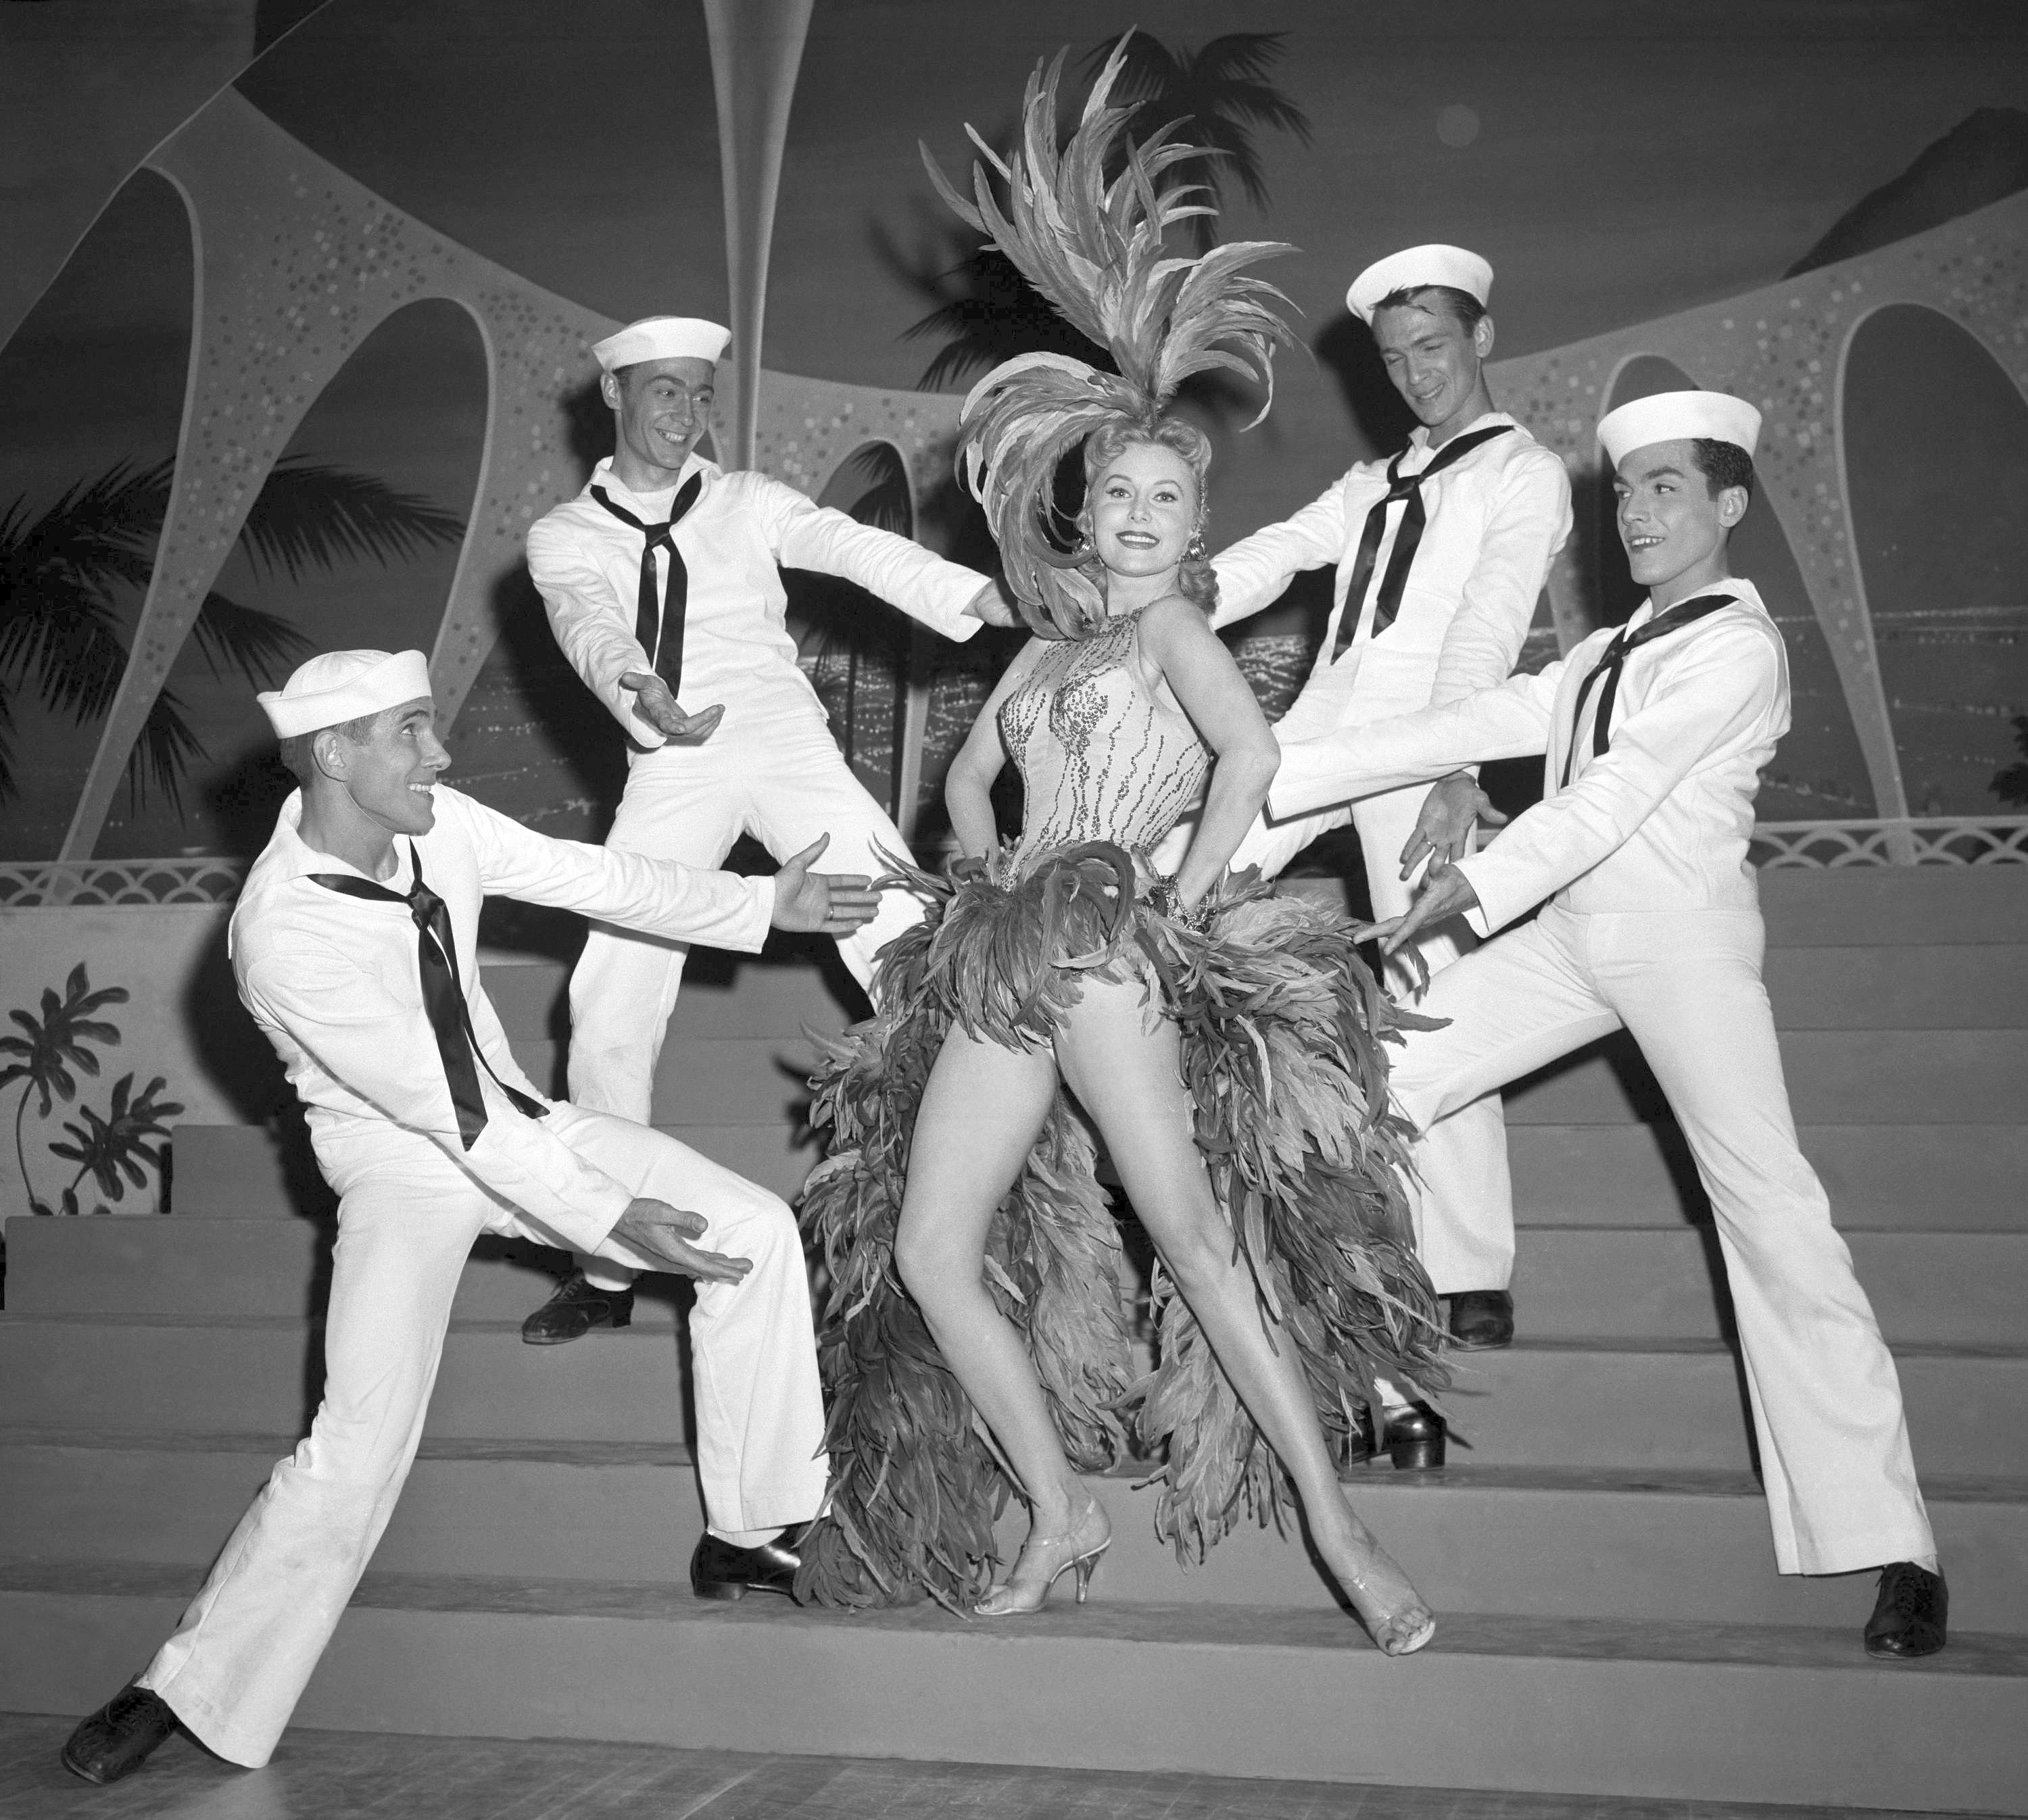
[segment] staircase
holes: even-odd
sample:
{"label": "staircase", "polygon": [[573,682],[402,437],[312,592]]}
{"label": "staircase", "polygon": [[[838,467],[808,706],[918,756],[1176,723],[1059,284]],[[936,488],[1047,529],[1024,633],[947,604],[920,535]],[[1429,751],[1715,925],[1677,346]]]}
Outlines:
{"label": "staircase", "polygon": [[[517,1322],[546,1293],[554,1255],[486,1241],[465,1274],[420,1463],[366,1581],[298,1711],[305,1726],[457,1734],[611,1738],[699,1746],[1626,1796],[2028,1814],[2028,867],[1766,874],[1772,993],[1798,1122],[1900,1364],[1916,1453],[1953,1593],[1952,1646],[1926,1663],[1874,1664],[1859,1648],[1871,1577],[1804,1581],[1774,1574],[1712,1237],[1681,1141],[1631,1049],[1610,1041],[1523,1084],[1508,1101],[1522,1241],[1515,1285],[1523,1338],[1509,1351],[1461,1359],[1451,1467],[1435,1474],[1364,1474],[1352,1495],[1441,1614],[1438,1643],[1405,1663],[1382,1659],[1339,1610],[1298,1542],[1249,1530],[1187,1573],[1158,1544],[1131,1474],[1102,1483],[1117,1537],[1087,1604],[1003,1626],[920,1609],[859,1618],[693,1602],[682,1577],[701,1519],[687,1456],[675,1297],[644,1293],[633,1328],[553,1350],[522,1346]],[[183,1128],[176,1136],[172,1218],[10,1221],[7,1311],[0,1319],[0,1710],[81,1713],[108,1696],[165,1635],[238,1514],[313,1407],[328,1220],[297,1158],[258,1128]],[[657,1091],[656,1119],[701,1149],[787,1194],[809,1164],[790,1122],[811,1027],[838,1029],[846,1016],[807,959],[791,954],[687,986]],[[555,1079],[561,967],[495,960],[487,985],[534,1078]]]}

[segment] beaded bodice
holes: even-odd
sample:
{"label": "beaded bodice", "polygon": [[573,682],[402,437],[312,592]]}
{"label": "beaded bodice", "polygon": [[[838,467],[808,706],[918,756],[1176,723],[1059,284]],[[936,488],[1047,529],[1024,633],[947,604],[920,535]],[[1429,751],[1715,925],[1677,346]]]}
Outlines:
{"label": "beaded bodice", "polygon": [[1142,683],[1134,658],[1140,615],[1120,615],[1089,637],[1047,645],[1031,673],[1002,702],[998,719],[1002,738],[1023,779],[1027,809],[1015,866],[1022,872],[1037,854],[1065,845],[1102,839],[1134,852],[1153,847],[1197,800],[1213,757],[1185,716],[1156,698]]}

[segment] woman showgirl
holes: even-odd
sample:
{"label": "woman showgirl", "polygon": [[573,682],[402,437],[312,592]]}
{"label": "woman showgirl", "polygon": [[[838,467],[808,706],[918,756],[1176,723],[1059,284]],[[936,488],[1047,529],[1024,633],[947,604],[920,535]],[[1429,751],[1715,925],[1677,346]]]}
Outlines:
{"label": "woman showgirl", "polygon": [[[821,1347],[832,1404],[833,1496],[804,1544],[801,1596],[861,1605],[931,1595],[988,1618],[1036,1611],[1067,1572],[1079,1599],[1111,1537],[1108,1514],[1079,1477],[1127,1452],[1128,1422],[1161,1465],[1158,1528],[1200,1555],[1247,1507],[1265,1522],[1293,1489],[1317,1553],[1382,1651],[1407,1655],[1434,1634],[1430,1611],[1344,1498],[1340,1464],[1358,1452],[1376,1375],[1429,1386],[1438,1336],[1400,1186],[1403,1130],[1386,1111],[1381,1041],[1395,1015],[1355,955],[1343,920],[1226,879],[1227,863],[1265,799],[1278,749],[1249,687],[1207,621],[1216,586],[1204,553],[1207,438],[1164,409],[1183,377],[1218,366],[1268,377],[1278,294],[1241,268],[1279,246],[1224,246],[1196,261],[1166,259],[1161,230],[1197,207],[1156,180],[1188,147],[1123,145],[1126,110],[1106,109],[1116,54],[1060,155],[1053,143],[1057,64],[1029,83],[1026,145],[1001,172],[1020,205],[1001,214],[981,172],[975,206],[939,186],[1121,369],[1116,378],[1056,355],[1024,356],[990,374],[966,402],[960,448],[1035,636],[1000,679],[949,773],[946,798],[961,857],[946,880],[904,871],[931,916],[883,956],[879,1015],[838,1045],[817,1087],[832,1143],[805,1197],[832,1281]],[[1117,1237],[1075,1097],[1157,1252],[1158,1370],[1130,1386]],[[992,1585],[992,1518],[1008,1480],[1029,1507],[1030,1533],[1006,1581]],[[1060,462],[1082,443],[1086,493],[1071,550],[1051,537],[1051,487]],[[1019,843],[1001,851],[988,791],[1011,753],[1027,791]],[[1201,796],[1199,827],[1174,878],[1150,878],[1144,856]]]}

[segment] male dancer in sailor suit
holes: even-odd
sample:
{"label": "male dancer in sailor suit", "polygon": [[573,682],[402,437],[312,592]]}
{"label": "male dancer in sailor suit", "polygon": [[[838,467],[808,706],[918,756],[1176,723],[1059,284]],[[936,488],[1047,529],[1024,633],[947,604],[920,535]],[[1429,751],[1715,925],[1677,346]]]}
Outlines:
{"label": "male dancer in sailor suit", "polygon": [[1818,1179],[1798,1149],[1761,967],[1765,937],[1747,851],[1760,772],[1789,723],[1789,686],[1781,638],[1751,583],[1729,573],[1726,546],[1750,499],[1760,412],[1725,394],[1690,391],[1652,396],[1608,413],[1598,434],[1615,471],[1618,525],[1634,578],[1651,592],[1624,627],[1593,633],[1560,663],[1453,705],[1287,746],[1271,799],[1290,813],[1449,772],[1470,760],[1545,753],[1545,796],[1486,849],[1434,868],[1413,910],[1371,930],[1397,951],[1427,924],[1462,913],[1488,936],[1547,899],[1541,914],[1438,974],[1417,1008],[1446,1023],[1411,1034],[1390,1071],[1390,1089],[1404,1114],[1419,1126],[1615,1029],[1633,1033],[1681,1124],[1713,1208],[1740,1336],[1778,1568],[1784,1573],[1837,1574],[1886,1564],[1864,1641],[1870,1654],[1914,1657],[1944,1646],[1948,1599],[1910,1452],[1897,1376]]}
{"label": "male dancer in sailor suit", "polygon": [[[615,454],[598,464],[584,492],[539,520],[527,535],[528,565],[564,654],[633,742],[627,782],[608,845],[698,866],[718,867],[742,831],[750,832],[779,859],[829,832],[835,862],[872,876],[886,869],[878,850],[904,854],[900,833],[844,763],[784,626],[786,598],[777,564],[847,578],[956,642],[969,638],[983,622],[1012,623],[994,583],[897,535],[862,525],[756,472],[725,472],[694,452],[709,421],[715,368],[730,331],[698,319],[655,316],[634,324],[594,347],[616,431]],[[569,1085],[573,1102],[647,1124],[657,1062],[677,996],[688,945],[594,924],[572,978]],[[632,1271],[579,1254],[577,1270],[523,1328],[531,1344],[557,1344],[631,1318]],[[864,986],[879,950],[923,913],[912,895],[891,891],[871,923],[840,939],[845,964]]]}
{"label": "male dancer in sailor suit", "polygon": [[692,1562],[693,1585],[705,1596],[738,1597],[750,1582],[781,1583],[795,1558],[772,1538],[816,1514],[826,1486],[823,1414],[805,1263],[792,1215],[779,1199],[653,1130],[538,1094],[516,1065],[477,971],[476,924],[487,891],[751,953],[773,926],[843,935],[871,919],[875,899],[867,879],[810,872],[820,842],[760,880],[538,836],[437,782],[450,760],[435,737],[426,660],[416,653],[337,652],[312,660],[261,701],[302,790],[288,801],[234,911],[229,940],[240,997],[276,1049],[307,1112],[320,1170],[342,1197],[324,1336],[325,1386],[310,1432],[253,1502],[178,1627],[135,1684],[78,1726],[62,1752],[67,1767],[97,1783],[127,1775],[180,1722],[216,1755],[250,1767],[266,1763],[390,1517],[416,1452],[464,1259],[482,1232],[520,1233],[696,1278],[690,1332],[698,1470],[709,1528]]}
{"label": "male dancer in sailor suit", "polygon": [[[1226,626],[1271,605],[1297,571],[1334,566],[1336,599],[1312,676],[1275,732],[1284,742],[1460,699],[1506,680],[1518,659],[1550,565],[1571,528],[1569,482],[1561,462],[1511,416],[1495,409],[1482,368],[1493,344],[1493,320],[1485,313],[1493,273],[1485,259],[1456,246],[1432,245],[1408,249],[1368,266],[1350,285],[1347,305],[1371,327],[1394,387],[1420,422],[1407,448],[1390,461],[1360,463],[1294,518],[1257,531],[1214,559],[1220,589],[1214,624]],[[1410,870],[1403,857],[1428,786],[1421,784],[1310,816],[1256,824],[1231,861],[1272,877],[1317,836],[1351,819],[1359,834],[1375,916],[1395,916],[1408,908]],[[1423,1201],[1464,1203],[1486,1210],[1496,1231],[1511,1215],[1511,1189],[1501,1101],[1491,1093],[1434,1126],[1416,1151]],[[1457,1344],[1472,1348],[1504,1345],[1512,1338],[1512,1248],[1472,1245],[1478,1226],[1438,1220],[1422,1250],[1434,1288],[1451,1298],[1450,1327]],[[1441,1432],[1428,1411],[1390,1418],[1388,1437],[1397,1456],[1427,1430],[1417,1462],[1441,1463]],[[1421,937],[1420,960],[1434,971],[1476,943],[1469,930],[1455,923]]]}

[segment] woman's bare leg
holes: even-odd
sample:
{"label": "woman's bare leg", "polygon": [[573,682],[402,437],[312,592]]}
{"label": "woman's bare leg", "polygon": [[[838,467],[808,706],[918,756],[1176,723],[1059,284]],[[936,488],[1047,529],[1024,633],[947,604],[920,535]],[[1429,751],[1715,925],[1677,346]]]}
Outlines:
{"label": "woman's bare leg", "polygon": [[940,1352],[1014,1469],[1030,1505],[1034,1533],[1061,1536],[1086,1502],[1082,1487],[1064,1453],[1026,1345],[983,1285],[983,1260],[990,1220],[1040,1134],[1057,1087],[1056,1064],[1049,1052],[1020,1052],[952,1028],[932,1067],[919,1111],[894,1248],[897,1270],[924,1316]]}
{"label": "woman's bare leg", "polygon": [[1234,1255],[1231,1236],[1192,1135],[1191,1110],[1180,1075],[1179,1033],[1166,1018],[1150,1027],[1141,987],[1092,981],[1060,1030],[1056,1049],[1064,1078],[1096,1120],[1134,1208],[1236,1391],[1294,1482],[1317,1548],[1384,1648],[1398,1653],[1430,1625],[1428,1610],[1345,1500],[1293,1342],[1271,1340],[1248,1267]]}

